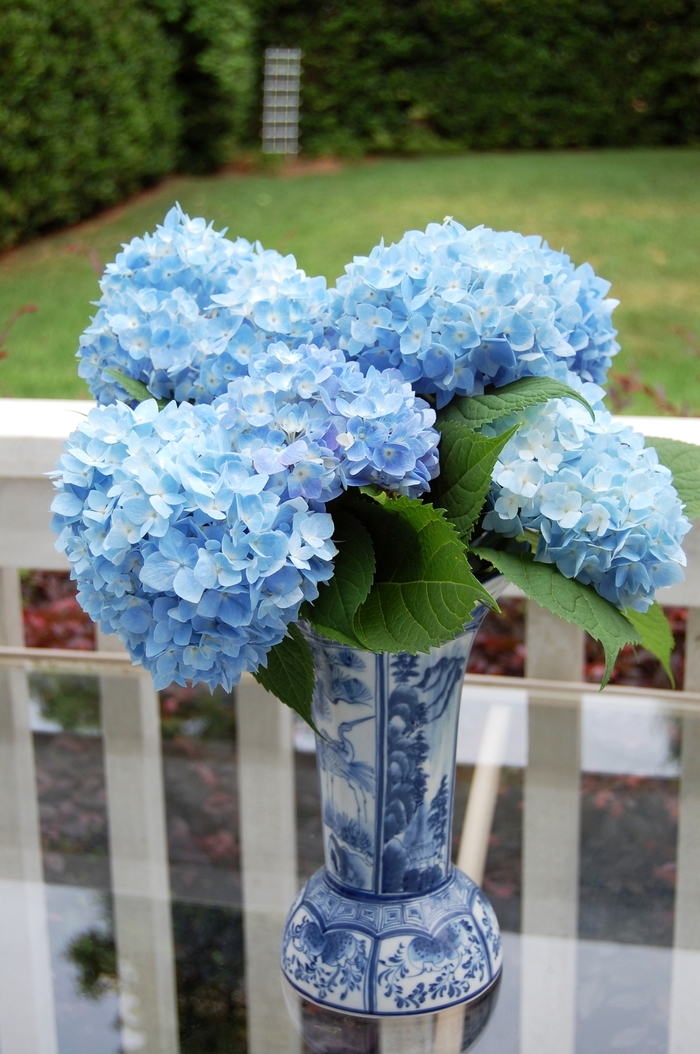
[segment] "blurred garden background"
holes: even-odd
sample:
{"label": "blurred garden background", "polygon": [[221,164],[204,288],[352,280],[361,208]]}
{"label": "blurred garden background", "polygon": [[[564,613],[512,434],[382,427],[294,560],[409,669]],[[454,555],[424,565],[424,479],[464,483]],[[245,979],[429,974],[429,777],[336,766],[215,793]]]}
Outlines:
{"label": "blurred garden background", "polygon": [[[351,256],[450,214],[464,223],[539,234],[610,280],[621,305],[615,315],[622,346],[611,388],[613,410],[700,414],[700,8],[694,0],[451,0],[333,0],[0,0],[0,312],[0,397],[80,397],[88,394],[76,371],[75,349],[99,295],[97,276],[125,240],[154,228],[174,201],[238,235],[296,255],[299,265],[333,283]],[[302,48],[301,159],[291,166],[259,153],[264,50],[268,45]]]}
{"label": "blurred garden background", "polygon": [[[692,0],[172,0],[0,0],[0,397],[88,398],[87,388],[77,375],[75,351],[99,296],[98,277],[125,241],[154,229],[174,202],[231,233],[296,256],[299,265],[333,284],[352,256],[451,214],[462,223],[538,234],[611,281],[622,348],[608,386],[611,409],[624,412],[700,415],[700,5]],[[301,48],[300,158],[292,162],[260,152],[264,58],[267,47]],[[65,576],[35,572],[24,577],[25,638],[33,646],[94,647],[94,632]],[[513,600],[486,624],[471,659],[473,671],[522,675],[524,659],[522,604]],[[668,683],[656,660],[627,648],[612,678],[621,683]],[[671,612],[676,645],[674,671],[681,685],[685,611]],[[595,682],[602,674],[600,648],[588,640],[585,677]]]}
{"label": "blurred garden background", "polygon": [[[333,284],[352,256],[451,214],[462,223],[538,234],[611,281],[622,351],[615,361],[608,399],[614,411],[700,416],[700,3],[696,0],[0,0],[0,398],[89,398],[74,355],[99,295],[98,278],[124,242],[155,228],[174,202],[238,236],[296,256],[300,266]],[[231,697],[174,685],[159,693],[182,1054],[244,1048],[245,994],[240,910],[235,728]],[[109,841],[97,678],[33,674],[31,683],[45,876],[54,897],[51,922],[64,947],[56,961],[91,1007],[115,995],[116,956],[109,894]],[[595,919],[605,919],[605,939],[671,946],[677,782],[585,773],[583,787],[582,936],[598,936]],[[66,572],[22,571],[24,641],[27,647],[95,650],[95,631]],[[300,157],[295,163],[261,154],[264,53],[267,47],[302,50]],[[507,929],[518,929],[520,906],[522,770],[508,769],[501,788],[485,884]],[[512,598],[483,622],[470,658],[470,672],[521,677],[525,674],[525,604]],[[307,876],[321,861],[318,791],[313,759],[296,753],[301,872]],[[616,662],[612,683],[667,689],[670,681],[652,653],[626,646]],[[671,663],[677,688],[682,688],[687,609],[667,609],[675,642]],[[599,684],[605,667],[601,645],[586,637],[584,677]],[[455,844],[473,769],[458,769]],[[678,721],[668,736],[675,759],[680,747]],[[621,903],[622,937],[609,923]]]}

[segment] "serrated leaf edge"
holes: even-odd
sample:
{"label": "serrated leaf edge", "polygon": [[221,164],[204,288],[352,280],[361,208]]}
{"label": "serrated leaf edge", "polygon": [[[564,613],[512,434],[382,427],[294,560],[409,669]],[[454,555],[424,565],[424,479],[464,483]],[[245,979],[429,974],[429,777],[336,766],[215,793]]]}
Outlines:
{"label": "serrated leaf edge", "polygon": [[[631,636],[629,640],[620,645],[614,655],[610,653],[605,641],[593,633],[585,627],[579,626],[579,628],[588,633],[601,643],[604,649],[606,657],[606,667],[603,679],[600,686],[601,691],[608,684],[615,662],[624,643],[638,644],[641,643],[641,637],[639,633],[622,611],[601,597],[600,600],[609,605],[610,608],[617,611],[628,623],[632,632],[637,637]],[[516,582],[514,584],[523,590],[528,598],[551,613],[569,623],[578,626],[579,624],[575,619],[559,612],[553,611],[544,604],[539,601],[537,597],[530,597],[527,592],[520,583]],[[491,559],[491,553],[495,553],[498,557],[498,550],[482,549],[474,549],[473,551],[493,564],[504,576],[507,580],[512,581],[507,572],[501,569],[495,561]],[[593,587],[578,583],[584,591]],[[526,554],[516,554],[523,559]],[[545,564],[540,561],[541,566],[554,566]],[[565,579],[571,582],[577,581],[574,579]],[[561,578],[566,578],[562,574]],[[536,562],[532,559],[532,563]]]}

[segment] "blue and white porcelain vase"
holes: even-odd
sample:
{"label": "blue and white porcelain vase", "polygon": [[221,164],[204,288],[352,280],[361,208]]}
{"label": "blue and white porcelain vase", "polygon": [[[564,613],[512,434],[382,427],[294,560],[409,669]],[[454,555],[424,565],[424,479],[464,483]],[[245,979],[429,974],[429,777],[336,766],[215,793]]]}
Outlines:
{"label": "blue and white porcelain vase", "polygon": [[317,737],[317,760],[320,774],[325,864],[306,884],[293,905],[286,922],[281,955],[282,971],[290,983],[309,1000],[347,1012],[383,1016],[434,1012],[482,996],[498,979],[502,965],[501,935],[493,909],[477,884],[451,864],[450,849],[458,714],[466,661],[486,608],[478,608],[463,635],[426,654],[373,654],[322,639],[306,624],[300,624],[314,655],[316,676],[312,716],[323,738]]}

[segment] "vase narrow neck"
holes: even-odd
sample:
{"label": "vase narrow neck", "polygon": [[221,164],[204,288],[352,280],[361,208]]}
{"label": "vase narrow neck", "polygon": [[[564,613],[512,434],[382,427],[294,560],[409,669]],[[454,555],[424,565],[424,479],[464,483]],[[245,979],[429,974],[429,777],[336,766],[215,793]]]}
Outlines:
{"label": "vase narrow neck", "polygon": [[315,661],[314,719],[321,734],[317,739],[317,756],[321,787],[325,862],[329,874],[342,888],[382,897],[413,896],[439,887],[449,875],[457,726],[464,673],[468,655],[483,614],[481,609],[463,635],[426,654],[412,655],[364,652],[327,641],[305,628]]}

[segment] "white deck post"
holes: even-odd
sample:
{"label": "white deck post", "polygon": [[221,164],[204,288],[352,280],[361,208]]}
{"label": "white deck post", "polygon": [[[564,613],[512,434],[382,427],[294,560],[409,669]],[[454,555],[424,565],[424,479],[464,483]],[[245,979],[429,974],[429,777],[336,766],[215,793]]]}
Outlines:
{"label": "white deck post", "polygon": [[380,1042],[380,1054],[434,1054],[433,1040],[435,1016],[431,1015],[418,1015],[405,1018],[380,1018],[379,1022]]}
{"label": "white deck post", "polygon": [[248,1035],[248,1054],[299,1054],[300,1041],[290,1018],[283,996],[280,963],[280,950],[284,920],[298,890],[296,836],[294,760],[292,736],[292,712],[266,691],[249,675],[244,675],[237,691],[237,732],[240,815]]}
{"label": "white deck post", "polygon": [[[110,857],[120,989],[121,1032],[123,1049],[151,1054],[177,1054],[179,1047],[176,992],[158,700],[149,675],[136,673],[132,676],[100,678],[110,844]],[[117,638],[99,633],[99,650],[123,650]]]}
{"label": "white deck post", "polygon": [[[469,792],[458,852],[457,866],[467,874],[478,884],[482,884],[500,783],[501,770],[504,760],[511,714],[508,706],[495,704],[490,707],[481,740]],[[465,1006],[456,1006],[436,1014],[433,1042],[431,1054],[461,1054],[465,1015]]]}
{"label": "white deck post", "polygon": [[[528,733],[528,764],[525,772],[523,830],[520,1046],[521,1054],[573,1054],[575,1046],[576,986],[576,942],[578,921],[580,721],[580,706],[550,705],[531,696],[529,702]],[[538,678],[579,681],[583,679],[583,632],[529,602],[527,613],[527,676]]]}
{"label": "white deck post", "polygon": [[[34,755],[29,718],[29,697],[26,673],[20,669],[0,669],[0,1051],[4,1054],[57,1054],[58,1049],[41,848]],[[21,598],[18,571],[11,568],[0,568],[0,643],[10,646],[23,646]]]}
{"label": "white deck post", "polygon": [[[686,714],[683,719],[681,779],[680,788],[672,978],[668,1054],[696,1054],[700,1033],[700,714]],[[687,621],[684,690],[700,692],[700,608],[689,608]]]}

